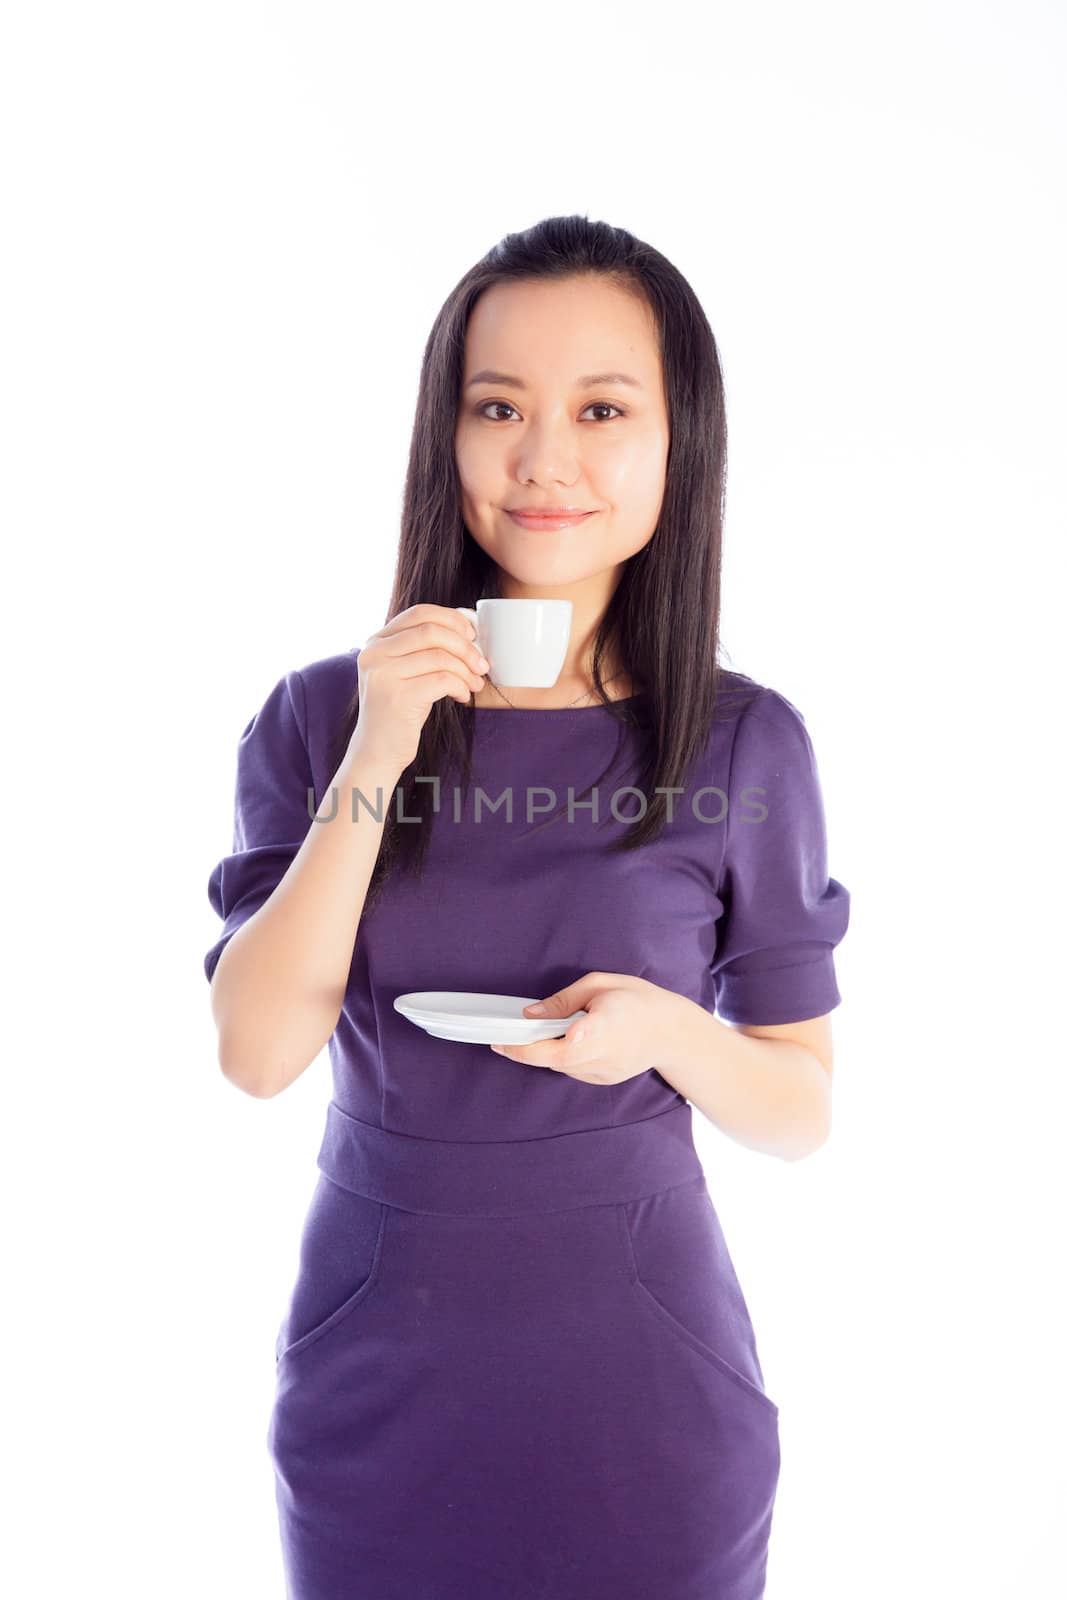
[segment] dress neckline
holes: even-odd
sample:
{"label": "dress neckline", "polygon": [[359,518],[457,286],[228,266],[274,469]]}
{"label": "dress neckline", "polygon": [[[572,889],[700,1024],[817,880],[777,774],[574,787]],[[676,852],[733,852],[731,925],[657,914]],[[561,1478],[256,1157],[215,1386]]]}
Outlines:
{"label": "dress neckline", "polygon": [[523,715],[538,715],[557,716],[569,714],[583,714],[591,712],[608,710],[612,705],[627,705],[647,697],[647,691],[641,690],[632,695],[621,697],[608,702],[599,702],[586,706],[541,707],[489,706],[475,706],[471,708],[476,712],[503,713]]}

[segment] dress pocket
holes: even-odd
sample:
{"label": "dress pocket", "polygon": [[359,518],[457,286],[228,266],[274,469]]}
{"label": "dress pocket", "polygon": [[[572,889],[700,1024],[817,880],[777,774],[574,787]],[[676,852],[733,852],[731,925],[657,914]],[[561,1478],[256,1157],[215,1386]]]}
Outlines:
{"label": "dress pocket", "polygon": [[617,1206],[626,1273],[631,1292],[641,1308],[678,1342],[701,1357],[719,1378],[727,1381],[776,1420],[779,1408],[765,1391],[751,1319],[704,1176],[675,1187]]}
{"label": "dress pocket", "polygon": [[380,1277],[388,1206],[341,1187],[320,1172],[303,1226],[297,1275],[275,1345],[276,1362],[293,1359],[337,1327],[370,1297]]}

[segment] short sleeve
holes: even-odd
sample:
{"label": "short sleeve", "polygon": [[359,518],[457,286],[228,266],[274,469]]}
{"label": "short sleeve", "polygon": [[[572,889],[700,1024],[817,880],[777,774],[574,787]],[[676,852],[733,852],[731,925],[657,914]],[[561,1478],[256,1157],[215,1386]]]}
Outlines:
{"label": "short sleeve", "polygon": [[305,736],[303,684],[298,671],[291,671],[280,678],[241,734],[238,744],[232,851],[214,866],[206,886],[210,904],[223,921],[222,933],[204,957],[205,974],[210,982],[223,949],[233,933],[267,901],[287,870],[309,830],[314,814],[309,808],[313,781]]}
{"label": "short sleeve", "polygon": [[719,894],[723,909],[716,930],[716,953],[710,969],[716,985],[716,1010],[725,1021],[745,1025],[774,1025],[811,1019],[833,1010],[841,1001],[835,973],[834,950],[848,929],[850,892],[829,874],[824,805],[814,751],[803,717],[783,695],[765,687],[739,717],[730,765],[726,840]]}

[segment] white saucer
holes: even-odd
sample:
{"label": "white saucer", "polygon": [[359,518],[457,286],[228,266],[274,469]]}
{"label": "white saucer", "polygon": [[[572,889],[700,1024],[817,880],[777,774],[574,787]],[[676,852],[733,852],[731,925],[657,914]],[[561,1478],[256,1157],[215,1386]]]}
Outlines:
{"label": "white saucer", "polygon": [[434,1036],[459,1042],[513,1044],[520,1045],[563,1036],[576,1018],[588,1015],[582,1008],[565,1018],[539,1019],[523,1017],[523,1007],[540,997],[457,991],[416,991],[399,996],[392,1002],[396,1011]]}

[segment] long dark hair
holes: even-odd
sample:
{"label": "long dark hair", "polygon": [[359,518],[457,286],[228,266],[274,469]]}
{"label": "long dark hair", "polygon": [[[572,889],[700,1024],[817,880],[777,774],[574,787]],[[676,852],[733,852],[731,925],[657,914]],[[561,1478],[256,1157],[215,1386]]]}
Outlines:
{"label": "long dark hair", "polygon": [[[656,319],[668,410],[669,446],[660,518],[650,542],[628,559],[597,631],[592,666],[596,694],[622,725],[638,726],[643,732],[644,765],[639,786],[648,800],[644,816],[628,825],[612,849],[638,849],[660,833],[666,817],[667,795],[653,790],[682,787],[692,763],[705,749],[714,718],[728,696],[719,659],[720,582],[727,439],[723,381],[716,341],[696,296],[684,277],[661,253],[623,229],[575,215],[546,218],[523,232],[508,234],[459,280],[435,319],[425,347],[406,477],[396,569],[386,622],[416,603],[474,607],[479,598],[498,594],[496,566],[464,527],[455,446],[467,324],[476,301],[494,283],[521,280],[558,280],[593,274],[643,297]],[[391,801],[365,904],[371,906],[394,867],[421,875],[432,824],[433,787],[414,778],[459,770],[465,790],[470,780],[474,709],[447,695],[432,705],[415,758],[400,777],[404,824]],[[638,700],[613,702],[605,695],[601,672],[610,645],[643,694]],[[339,725],[330,770],[335,771],[349,745],[359,714],[358,686]]]}

